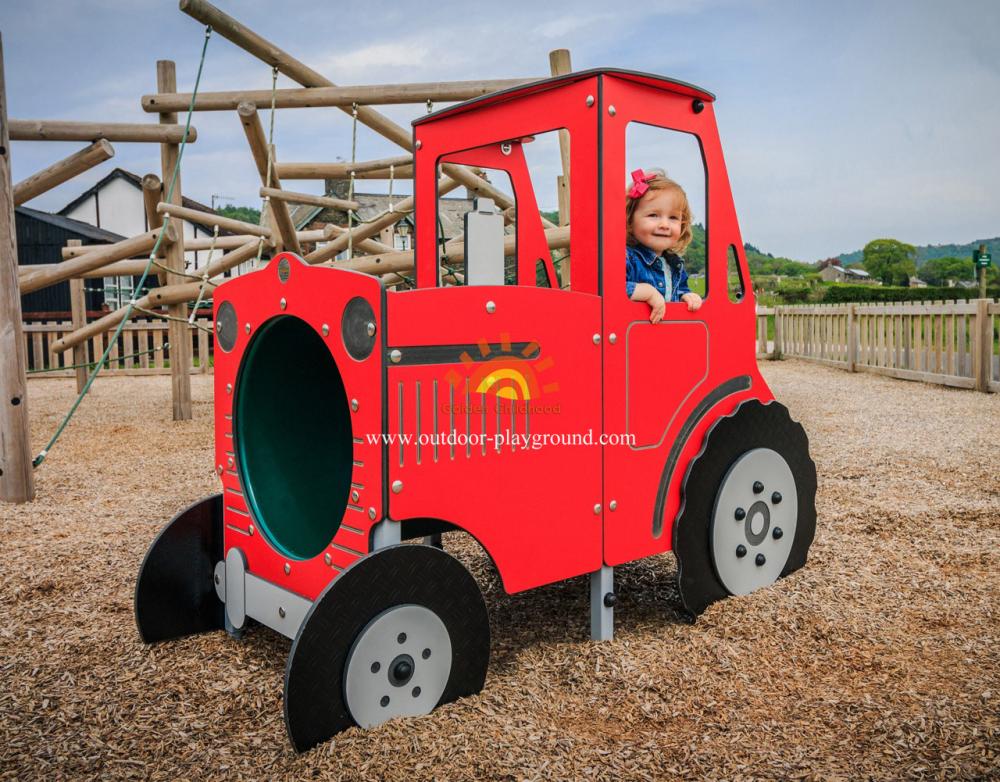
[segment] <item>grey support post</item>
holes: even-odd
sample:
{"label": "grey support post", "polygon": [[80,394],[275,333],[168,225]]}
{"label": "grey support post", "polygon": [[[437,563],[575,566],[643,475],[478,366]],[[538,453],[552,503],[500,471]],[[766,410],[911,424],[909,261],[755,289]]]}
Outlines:
{"label": "grey support post", "polygon": [[613,581],[613,566],[602,565],[600,569],[591,573],[590,588],[591,602],[591,641],[612,640],[614,631],[614,607],[616,600]]}
{"label": "grey support post", "polygon": [[372,528],[372,550],[374,551],[401,543],[401,529],[399,523],[388,519],[384,519]]}

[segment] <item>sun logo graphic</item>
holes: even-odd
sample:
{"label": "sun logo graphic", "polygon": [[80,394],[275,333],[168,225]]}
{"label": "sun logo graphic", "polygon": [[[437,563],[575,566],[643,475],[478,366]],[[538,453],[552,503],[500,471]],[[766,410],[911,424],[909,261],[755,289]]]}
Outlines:
{"label": "sun logo graphic", "polygon": [[[478,340],[477,345],[479,355],[475,357],[465,350],[459,357],[466,369],[470,371],[469,386],[475,393],[488,394],[514,402],[525,402],[536,399],[544,394],[558,391],[558,382],[545,383],[539,376],[553,366],[552,357],[545,357],[538,361],[533,361],[540,353],[538,342],[512,343],[509,333],[503,332],[500,336],[500,344],[491,344],[485,339]],[[465,380],[458,371],[452,370],[445,376],[448,382],[457,387]]]}

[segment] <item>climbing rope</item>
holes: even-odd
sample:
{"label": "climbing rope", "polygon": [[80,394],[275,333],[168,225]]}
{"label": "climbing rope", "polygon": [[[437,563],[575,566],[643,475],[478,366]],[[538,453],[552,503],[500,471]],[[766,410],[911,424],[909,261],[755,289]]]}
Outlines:
{"label": "climbing rope", "polygon": [[[269,133],[267,149],[267,164],[265,182],[267,187],[271,187],[273,160],[273,145],[276,99],[276,87],[279,70],[276,65],[272,69],[272,84],[269,126]],[[263,197],[258,224],[262,226],[265,214],[270,201],[270,196]],[[259,239],[255,265],[260,265],[265,240],[263,236]],[[274,230],[273,224],[270,229]]]}
{"label": "climbing rope", "polygon": [[[80,368],[92,368],[96,366],[98,362],[86,362],[77,364],[27,370],[26,374],[33,374],[62,371]],[[125,360],[150,354],[170,348],[170,342],[165,342],[162,346],[158,346],[149,350],[137,352],[118,357],[113,357],[109,363],[121,362]]]}
{"label": "climbing rope", "polygon": [[187,318],[181,318],[169,315],[159,312],[138,306],[133,307],[135,311],[163,320],[183,323],[187,325],[192,325],[196,328],[211,334],[214,333],[211,329],[204,326],[195,321],[191,321]]}
{"label": "climbing rope", "polygon": [[[352,104],[352,141],[351,164],[349,183],[348,201],[353,201],[355,188],[355,174],[354,167],[356,163],[357,130],[358,122],[358,105],[356,102]],[[348,210],[348,260],[353,259],[353,210]]]}
{"label": "climbing rope", "polygon": [[205,267],[206,269],[201,278],[202,282],[198,295],[192,308],[188,322],[194,325],[197,310],[201,303],[206,289],[209,284],[209,277],[207,269],[211,262],[219,232],[219,227],[217,223],[214,227],[213,235],[208,252],[208,262]]}
{"label": "climbing rope", "polygon": [[[166,212],[162,226],[139,281],[133,290],[125,313],[99,361],[95,363],[82,390],[44,449],[34,459],[32,464],[35,469],[41,465],[67,426],[90,389],[94,381],[136,307],[137,295],[144,285],[154,263],[171,217]],[[172,198],[189,134],[195,101],[200,83],[208,45],[212,32],[212,27],[207,25],[196,77],[182,137],[167,193],[166,203],[172,202]]]}

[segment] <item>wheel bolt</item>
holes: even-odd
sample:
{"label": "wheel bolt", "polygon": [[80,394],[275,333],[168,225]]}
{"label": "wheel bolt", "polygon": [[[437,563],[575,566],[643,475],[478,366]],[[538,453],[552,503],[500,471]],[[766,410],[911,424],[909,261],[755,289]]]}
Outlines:
{"label": "wheel bolt", "polygon": [[765,555],[762,553],[758,553],[755,558],[755,562],[757,566],[763,566],[766,561]]}
{"label": "wheel bolt", "polygon": [[406,642],[407,637],[405,633],[400,633],[397,637],[397,643],[402,644]]}
{"label": "wheel bolt", "polygon": [[759,494],[764,491],[764,487],[763,483],[759,481],[755,481],[753,485],[753,490],[754,494]]}
{"label": "wheel bolt", "polygon": [[414,697],[418,697],[421,693],[421,688],[418,686],[413,688],[412,692],[412,696]]}
{"label": "wheel bolt", "polygon": [[780,492],[774,491],[771,496],[771,500],[773,504],[779,504],[782,500],[782,496]]}
{"label": "wheel bolt", "polygon": [[736,557],[740,558],[744,557],[747,553],[747,548],[741,544],[736,547]]}
{"label": "wheel bolt", "polygon": [[372,663],[371,668],[371,672],[373,673],[377,673],[380,669],[380,663],[376,661]]}
{"label": "wheel bolt", "polygon": [[381,707],[385,707],[389,705],[390,700],[389,696],[383,696],[380,701]]}
{"label": "wheel bolt", "polygon": [[781,539],[783,535],[782,528],[775,526],[772,531],[772,535],[775,540]]}
{"label": "wheel bolt", "polygon": [[425,648],[422,653],[423,660],[424,659],[428,659],[431,655],[431,651],[429,648]]}
{"label": "wheel bolt", "polygon": [[746,511],[742,507],[738,507],[735,511],[734,516],[737,521],[741,521],[745,519],[746,515]]}

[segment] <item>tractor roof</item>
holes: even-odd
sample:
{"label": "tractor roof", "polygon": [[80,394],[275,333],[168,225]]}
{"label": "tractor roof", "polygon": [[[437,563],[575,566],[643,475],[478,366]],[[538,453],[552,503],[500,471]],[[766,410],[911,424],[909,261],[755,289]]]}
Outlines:
{"label": "tractor roof", "polygon": [[538,81],[481,96],[415,119],[411,124],[416,125],[435,121],[489,105],[552,89],[598,75],[609,75],[672,92],[711,102],[716,98],[713,94],[696,86],[680,81],[652,74],[615,68],[594,68]]}

